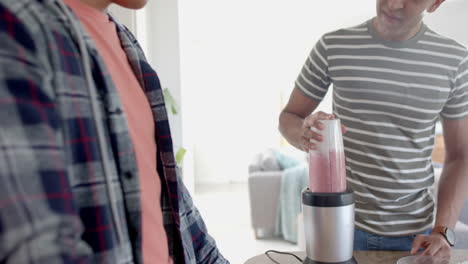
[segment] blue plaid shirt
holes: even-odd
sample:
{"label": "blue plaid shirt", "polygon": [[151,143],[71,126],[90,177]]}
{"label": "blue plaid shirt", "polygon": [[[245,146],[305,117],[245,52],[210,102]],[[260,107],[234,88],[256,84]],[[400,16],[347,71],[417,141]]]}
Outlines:
{"label": "blue plaid shirt", "polygon": [[[106,137],[112,174],[112,187],[117,194],[115,201],[109,199],[102,165],[104,161],[100,155],[96,131],[91,110],[91,100],[86,85],[75,33],[70,30],[70,21],[58,6],[56,0],[0,0],[0,263],[142,263],[140,191],[135,157],[120,99],[102,60],[87,33],[81,28],[90,58],[93,77],[98,91],[102,122],[105,127]],[[161,206],[171,256],[175,263],[228,263],[219,252],[214,241],[209,235],[199,213],[178,175],[167,116],[158,76],[147,62],[136,40],[128,30],[117,23],[118,34],[131,66],[150,103],[154,117],[158,153],[157,166],[162,185]],[[116,229],[111,212],[111,203],[115,203],[124,233],[121,242],[117,238]]]}

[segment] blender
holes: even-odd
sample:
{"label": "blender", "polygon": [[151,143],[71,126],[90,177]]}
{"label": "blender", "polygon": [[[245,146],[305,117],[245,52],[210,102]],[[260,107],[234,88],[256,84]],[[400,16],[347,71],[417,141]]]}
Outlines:
{"label": "blender", "polygon": [[352,191],[346,188],[346,173],[344,151],[341,128],[341,123],[339,119],[321,121],[325,127],[321,132],[324,141],[318,143],[318,149],[309,151],[309,187],[302,192],[302,205],[307,256],[303,264],[346,264],[357,263],[353,256],[354,226],[354,195]]}

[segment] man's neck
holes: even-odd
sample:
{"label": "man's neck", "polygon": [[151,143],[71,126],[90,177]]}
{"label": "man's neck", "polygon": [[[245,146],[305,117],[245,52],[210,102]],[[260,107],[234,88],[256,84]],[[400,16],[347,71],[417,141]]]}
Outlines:
{"label": "man's neck", "polygon": [[393,31],[389,30],[389,29],[382,26],[380,24],[377,18],[374,18],[372,22],[375,29],[378,34],[384,39],[390,41],[404,41],[410,39],[416,35],[420,30],[422,26],[422,21],[420,22],[415,26],[407,30]]}
{"label": "man's neck", "polygon": [[104,12],[108,7],[111,3],[111,1],[109,0],[78,0],[89,6],[96,9],[101,12]]}

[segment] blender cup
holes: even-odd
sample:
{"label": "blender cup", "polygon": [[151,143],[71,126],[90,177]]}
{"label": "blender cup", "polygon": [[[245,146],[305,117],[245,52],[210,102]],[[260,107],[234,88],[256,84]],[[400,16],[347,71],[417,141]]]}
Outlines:
{"label": "blender cup", "polygon": [[309,150],[309,187],[311,192],[326,193],[346,192],[346,173],[344,151],[343,141],[342,136],[341,123],[339,119],[334,119],[332,120],[321,120],[324,126],[323,131],[315,130],[323,135],[323,141],[319,142],[317,150]]}
{"label": "blender cup", "polygon": [[343,143],[340,120],[320,120],[324,125],[324,130],[316,132],[322,133],[323,141],[318,143],[318,149],[309,151],[309,187],[302,191],[302,206],[307,257],[302,264],[322,263],[327,264],[357,264],[353,254],[354,232],[354,215],[355,200],[353,191],[346,188],[346,174]]}

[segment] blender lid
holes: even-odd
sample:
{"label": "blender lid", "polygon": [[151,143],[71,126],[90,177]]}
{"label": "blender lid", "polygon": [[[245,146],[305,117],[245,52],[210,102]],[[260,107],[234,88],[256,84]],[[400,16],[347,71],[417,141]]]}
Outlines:
{"label": "blender lid", "polygon": [[336,193],[320,193],[310,192],[308,187],[302,193],[302,203],[307,206],[324,207],[332,207],[345,206],[349,205],[354,204],[355,200],[354,193],[349,189],[344,192]]}

